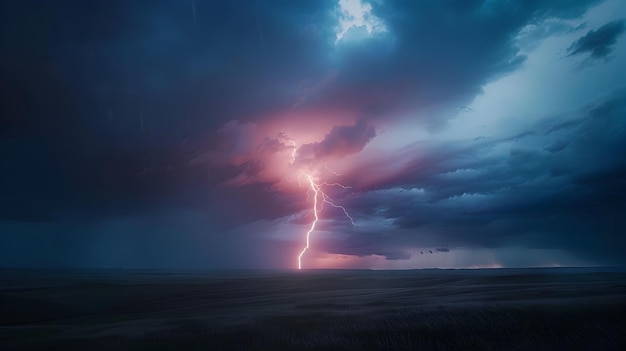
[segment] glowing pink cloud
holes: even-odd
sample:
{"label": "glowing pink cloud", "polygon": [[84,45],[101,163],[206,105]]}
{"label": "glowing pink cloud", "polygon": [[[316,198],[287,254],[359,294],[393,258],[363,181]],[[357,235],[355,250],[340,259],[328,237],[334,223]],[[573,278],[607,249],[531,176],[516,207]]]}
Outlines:
{"label": "glowing pink cloud", "polygon": [[[230,167],[236,170],[235,175],[222,182],[220,186],[241,186],[249,184],[262,183],[271,184],[273,190],[290,194],[297,193],[303,196],[303,187],[313,194],[312,212],[314,219],[306,233],[306,243],[298,255],[298,268],[302,269],[302,258],[311,245],[311,237],[316,228],[324,204],[342,211],[353,226],[354,219],[346,208],[336,203],[321,187],[339,187],[345,190],[351,188],[335,179],[341,175],[329,168],[328,161],[343,161],[347,156],[359,153],[376,135],[375,127],[361,120],[356,121],[350,124],[334,125],[323,134],[320,129],[326,124],[315,120],[309,123],[301,116],[296,125],[314,125],[318,128],[306,128],[301,131],[288,126],[283,130],[276,129],[279,125],[272,123],[262,125],[232,121],[228,122],[219,130],[217,148],[206,152],[195,158],[195,162],[205,162],[216,167]],[[305,139],[303,143],[299,138]]]}

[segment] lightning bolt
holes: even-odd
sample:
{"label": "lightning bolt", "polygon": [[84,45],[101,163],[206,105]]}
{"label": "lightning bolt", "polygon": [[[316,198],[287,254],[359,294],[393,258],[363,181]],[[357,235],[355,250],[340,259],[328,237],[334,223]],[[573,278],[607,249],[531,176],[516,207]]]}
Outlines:
{"label": "lightning bolt", "polygon": [[322,185],[332,186],[336,186],[345,189],[350,189],[353,187],[349,186],[345,186],[339,183],[331,183],[323,182]]}
{"label": "lightning bolt", "polygon": [[289,163],[293,164],[295,162],[297,151],[297,146],[294,140],[289,140],[290,143],[293,149],[291,153],[291,162]]}
{"label": "lightning bolt", "polygon": [[[344,189],[351,189],[351,186],[346,186],[336,182],[332,183],[323,182],[319,183],[315,181],[314,177],[309,173],[304,173],[309,185],[309,189],[314,193],[312,210],[314,215],[314,220],[306,233],[306,244],[299,254],[297,259],[298,263],[298,269],[302,270],[302,258],[310,247],[312,233],[313,233],[320,218],[319,213],[323,208],[323,204],[328,204],[334,208],[341,209],[345,215],[350,221],[352,225],[356,227],[354,220],[345,207],[335,203],[333,199],[322,190],[322,186],[335,186]],[[297,146],[294,140],[289,140],[290,143],[293,148],[291,155],[291,164],[295,163],[297,152]],[[337,173],[333,172],[325,165],[325,168],[335,175],[339,175]],[[300,184],[300,175],[297,180]]]}
{"label": "lightning bolt", "polygon": [[301,270],[302,268],[302,257],[310,247],[310,240],[311,234],[314,230],[318,220],[319,220],[318,208],[317,207],[318,202],[318,198],[320,191],[319,186],[315,183],[310,175],[307,175],[307,179],[309,183],[311,190],[315,193],[314,198],[313,211],[315,219],[312,223],[309,229],[306,234],[306,246],[302,250],[298,256],[298,269]]}
{"label": "lightning bolt", "polygon": [[320,194],[321,192],[323,198],[323,202],[328,204],[335,208],[341,209],[344,213],[345,215],[350,221],[353,226],[356,227],[353,217],[351,217],[346,208],[342,206],[338,205],[336,205],[330,197],[324,193],[320,191]]}
{"label": "lightning bolt", "polygon": [[330,173],[338,177],[342,175],[334,171],[328,167],[327,163],[325,163],[324,166],[325,169]]}

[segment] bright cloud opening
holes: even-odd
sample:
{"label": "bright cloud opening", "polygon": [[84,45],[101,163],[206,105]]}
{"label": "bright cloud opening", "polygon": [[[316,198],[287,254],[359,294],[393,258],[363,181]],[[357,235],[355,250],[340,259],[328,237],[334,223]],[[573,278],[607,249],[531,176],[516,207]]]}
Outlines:
{"label": "bright cloud opening", "polygon": [[376,33],[382,33],[387,31],[383,21],[371,13],[373,7],[368,3],[364,3],[360,0],[339,0],[339,25],[337,29],[337,34],[336,43],[343,39],[349,31],[354,30],[361,32],[366,31],[368,37]]}

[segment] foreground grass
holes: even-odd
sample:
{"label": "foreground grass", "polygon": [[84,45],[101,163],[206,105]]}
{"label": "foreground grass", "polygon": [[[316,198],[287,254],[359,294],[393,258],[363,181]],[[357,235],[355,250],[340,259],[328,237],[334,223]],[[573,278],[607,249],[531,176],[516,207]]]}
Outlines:
{"label": "foreground grass", "polygon": [[409,271],[405,272],[367,271],[330,271],[209,274],[165,274],[157,272],[126,272],[74,271],[60,272],[0,271],[0,350],[361,350],[626,350],[626,272],[619,271],[523,270],[502,270],[472,271]]}
{"label": "foreground grass", "polygon": [[137,338],[121,337],[110,337],[95,339],[80,339],[48,340],[45,345],[34,341],[28,345],[23,344],[21,349],[100,350],[623,350],[625,346],[626,324],[624,307],[601,307],[569,308],[548,307],[510,308],[500,306],[449,310],[441,305],[436,311],[400,311],[341,314],[335,313],[315,313],[257,318],[225,326],[207,324],[199,320],[177,321],[165,330],[148,333]]}

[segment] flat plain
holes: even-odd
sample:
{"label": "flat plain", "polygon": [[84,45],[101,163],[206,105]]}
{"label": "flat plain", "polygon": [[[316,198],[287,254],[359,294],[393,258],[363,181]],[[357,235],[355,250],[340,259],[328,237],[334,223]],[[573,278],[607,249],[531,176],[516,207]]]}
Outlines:
{"label": "flat plain", "polygon": [[626,271],[622,268],[536,268],[530,269],[423,270],[391,271],[349,270],[283,271],[172,271],[136,270],[0,270],[0,350],[11,350],[471,350],[626,350]]}

